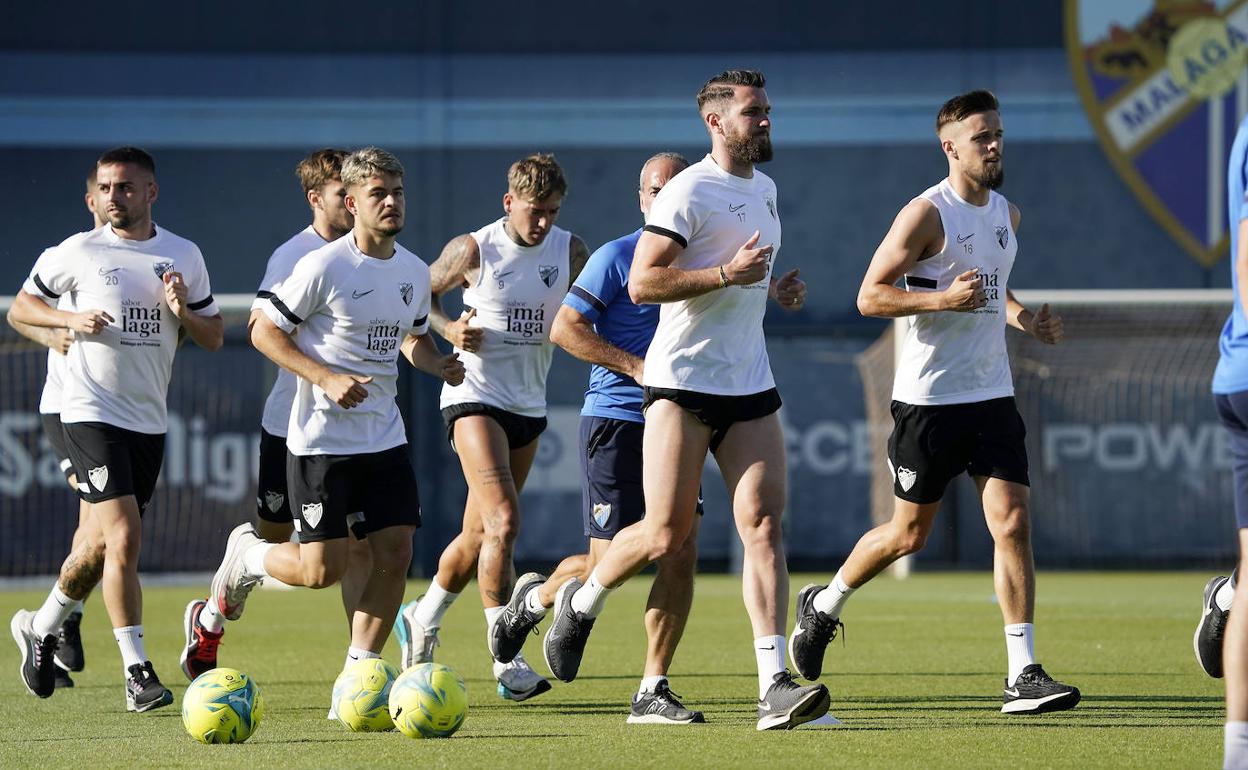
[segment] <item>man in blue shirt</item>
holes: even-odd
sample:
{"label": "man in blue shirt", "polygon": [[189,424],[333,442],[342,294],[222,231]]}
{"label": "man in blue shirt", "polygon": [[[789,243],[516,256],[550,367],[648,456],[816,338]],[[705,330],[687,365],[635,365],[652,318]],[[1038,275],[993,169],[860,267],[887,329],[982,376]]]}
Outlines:
{"label": "man in blue shirt", "polygon": [[[640,384],[644,358],[658,324],[659,305],[635,305],[628,294],[628,277],[641,229],[601,246],[591,257],[566,296],[552,326],[551,339],[574,356],[593,364],[580,421],[580,455],[582,474],[584,533],[589,539],[589,553],[565,558],[548,580],[534,572],[519,578],[504,619],[530,628],[536,625],[553,605],[558,588],[571,577],[585,579],[618,531],[640,520],[644,512],[642,473],[643,396]],[[645,620],[648,641],[645,675],[631,705],[629,723],[684,724],[704,722],[702,712],[686,710],[669,688],[666,675],[691,607],[696,556],[697,521],[683,548],[661,562],[649,598]],[[647,161],[641,171],[639,195],[643,217],[661,188],[690,163],[675,153],[658,153]]]}
{"label": "man in blue shirt", "polygon": [[[1248,319],[1244,316],[1248,302],[1248,233],[1248,118],[1238,127],[1228,166],[1228,206],[1234,303],[1219,340],[1220,354],[1212,385],[1216,409],[1228,433],[1232,459],[1235,509],[1240,549],[1240,566],[1245,566],[1248,555]],[[1218,576],[1209,581],[1204,590],[1201,620],[1195,632],[1194,646],[1198,662],[1211,677],[1221,677],[1225,668],[1227,713],[1224,768],[1248,768],[1248,596],[1234,597],[1237,569],[1230,577]]]}

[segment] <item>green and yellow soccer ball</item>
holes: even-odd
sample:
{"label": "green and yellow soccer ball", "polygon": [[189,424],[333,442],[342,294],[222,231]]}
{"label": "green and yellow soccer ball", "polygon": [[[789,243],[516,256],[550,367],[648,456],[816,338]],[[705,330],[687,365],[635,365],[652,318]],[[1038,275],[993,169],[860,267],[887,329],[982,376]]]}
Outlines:
{"label": "green and yellow soccer ball", "polygon": [[466,717],[468,707],[466,687],[463,679],[450,667],[434,663],[423,663],[407,669],[395,682],[390,692],[389,712],[395,726],[404,734],[412,738],[447,738],[454,734],[462,725]]}
{"label": "green and yellow soccer ball", "polygon": [[395,666],[379,658],[357,660],[344,669],[335,682],[332,697],[334,714],[339,721],[351,730],[357,732],[387,731],[395,727],[388,712],[388,702],[392,686],[399,673]]}
{"label": "green and yellow soccer ball", "polygon": [[188,687],[183,697],[182,716],[184,727],[191,736],[202,743],[242,743],[252,735],[260,722],[264,711],[264,701],[254,681],[246,674],[231,668],[215,668],[200,675]]}

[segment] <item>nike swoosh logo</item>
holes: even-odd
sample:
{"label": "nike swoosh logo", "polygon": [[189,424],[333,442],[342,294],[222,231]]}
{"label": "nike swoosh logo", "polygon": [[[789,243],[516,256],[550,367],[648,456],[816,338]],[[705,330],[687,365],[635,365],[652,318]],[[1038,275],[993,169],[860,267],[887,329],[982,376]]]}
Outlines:
{"label": "nike swoosh logo", "polygon": [[1019,693],[1017,689],[1011,688],[1013,689],[1004,689],[1005,694],[1015,698],[1019,697]]}
{"label": "nike swoosh logo", "polygon": [[103,276],[108,275],[117,271],[121,269],[120,267],[109,269],[105,269],[101,267],[98,271],[99,276]]}
{"label": "nike swoosh logo", "polygon": [[760,647],[757,649],[762,650],[774,650],[776,646],[772,645],[771,646],[765,647]]}
{"label": "nike swoosh logo", "polygon": [[496,270],[493,273],[494,279],[499,279],[507,276],[512,274],[515,270],[509,270],[505,272],[500,272]]}
{"label": "nike swoosh logo", "polygon": [[962,243],[969,239],[969,238],[973,237],[974,233],[972,233],[965,236],[959,235],[958,234],[957,239],[958,243]]}
{"label": "nike swoosh logo", "polygon": [[371,290],[360,292],[357,290],[353,290],[352,295],[352,299],[358,299],[363,297],[373,292],[375,290]]}
{"label": "nike swoosh logo", "polygon": [[735,213],[746,206],[748,204],[739,204],[735,206],[729,204],[729,212]]}
{"label": "nike swoosh logo", "polygon": [[1025,635],[1022,633],[1007,633],[1008,636],[1021,638]]}

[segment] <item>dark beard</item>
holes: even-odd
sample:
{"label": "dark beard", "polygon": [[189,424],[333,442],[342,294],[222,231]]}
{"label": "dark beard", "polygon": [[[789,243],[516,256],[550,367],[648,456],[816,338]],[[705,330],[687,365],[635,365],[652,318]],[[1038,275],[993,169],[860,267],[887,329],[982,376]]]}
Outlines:
{"label": "dark beard", "polygon": [[114,228],[122,230],[128,229],[133,223],[133,217],[127,212],[108,212],[107,217],[110,225]]}
{"label": "dark beard", "polygon": [[1003,186],[1005,177],[1003,164],[998,162],[995,167],[995,172],[987,169],[981,174],[972,177],[972,180],[978,184],[990,190],[996,190]]}
{"label": "dark beard", "polygon": [[773,159],[773,151],[769,134],[764,133],[753,137],[745,135],[726,136],[726,146],[731,157],[735,162],[755,164],[767,162]]}

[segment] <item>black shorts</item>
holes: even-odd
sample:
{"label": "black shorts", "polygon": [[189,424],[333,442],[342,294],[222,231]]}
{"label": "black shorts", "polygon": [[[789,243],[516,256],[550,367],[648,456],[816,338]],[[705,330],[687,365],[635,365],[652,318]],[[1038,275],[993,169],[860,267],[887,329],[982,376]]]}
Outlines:
{"label": "black shorts", "polygon": [[[622,529],[641,520],[645,511],[642,477],[642,447],[644,424],[628,420],[582,415],[579,427],[580,460],[582,472],[584,534],[590,538],[610,540]],[[696,512],[703,513],[702,495],[700,491]]]}
{"label": "black shorts", "polygon": [[1214,394],[1215,408],[1220,420],[1227,431],[1232,470],[1233,486],[1233,496],[1237,526],[1240,529],[1248,528],[1248,392],[1238,392],[1229,394]]}
{"label": "black shorts", "polygon": [[507,438],[509,449],[517,449],[528,445],[534,441],[545,431],[547,424],[547,417],[529,417],[517,414],[486,404],[474,402],[449,405],[441,411],[447,430],[448,441],[454,451],[454,424],[459,418],[470,415],[484,415],[494,420],[503,430]]}
{"label": "black shorts", "polygon": [[353,455],[287,455],[288,497],[300,543],[346,538],[349,529],[359,540],[370,533],[394,526],[421,526],[421,514],[417,482],[407,454],[407,444],[379,452]]}
{"label": "black shorts", "polygon": [[776,388],[758,393],[740,396],[715,395],[675,389],[644,387],[643,413],[656,400],[670,400],[712,429],[712,435],[709,447],[712,454],[716,451],[733,424],[758,419],[774,413],[783,405]]}
{"label": "black shorts", "polygon": [[151,498],[162,466],[165,438],[165,434],[144,434],[97,422],[63,423],[67,448],[77,476],[80,497],[92,504],[127,496],[135,496],[141,515]]}
{"label": "black shorts", "polygon": [[1028,462],[1025,444],[1026,428],[1011,396],[986,401],[962,404],[924,406],[892,401],[891,409],[895,425],[888,443],[888,461],[894,480],[894,493],[898,498],[918,504],[934,503],[941,499],[949,482],[961,473],[1000,479],[1029,486]]}
{"label": "black shorts", "polygon": [[257,502],[257,514],[260,519],[276,523],[290,523],[293,518],[288,498],[287,473],[286,466],[287,451],[285,438],[270,434],[262,428],[260,433]]}
{"label": "black shorts", "polygon": [[40,415],[45,436],[58,463],[58,467],[63,473],[67,480],[75,474],[72,461],[70,460],[59,413],[44,413]]}

